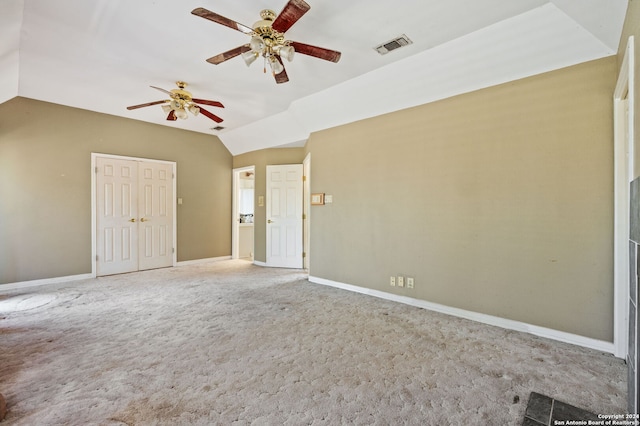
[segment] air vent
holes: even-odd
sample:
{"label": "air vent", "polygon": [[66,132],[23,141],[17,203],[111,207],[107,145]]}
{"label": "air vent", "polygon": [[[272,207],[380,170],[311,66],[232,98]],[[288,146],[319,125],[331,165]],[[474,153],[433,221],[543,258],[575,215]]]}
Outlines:
{"label": "air vent", "polygon": [[225,127],[221,126],[215,126],[217,127],[210,128],[210,130],[217,131],[219,131],[225,129]]}
{"label": "air vent", "polygon": [[374,48],[379,54],[383,55],[397,49],[408,45],[413,43],[406,35],[402,34],[402,35],[398,37],[388,41]]}

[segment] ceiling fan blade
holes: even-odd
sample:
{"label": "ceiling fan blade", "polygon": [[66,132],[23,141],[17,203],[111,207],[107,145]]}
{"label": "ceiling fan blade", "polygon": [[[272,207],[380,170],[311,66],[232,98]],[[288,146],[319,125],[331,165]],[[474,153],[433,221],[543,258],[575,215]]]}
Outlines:
{"label": "ceiling fan blade", "polygon": [[167,118],[168,121],[176,121],[177,119],[177,117],[174,110],[171,110],[168,115]]}
{"label": "ceiling fan blade", "polygon": [[253,29],[230,19],[215,13],[204,8],[195,8],[191,13],[214,22],[231,28],[246,34],[253,34]]}
{"label": "ceiling fan blade", "polygon": [[219,123],[223,121],[223,119],[211,113],[205,109],[201,107],[199,107],[200,113],[206,116],[216,122]]}
{"label": "ceiling fan blade", "polygon": [[290,0],[272,23],[272,28],[282,33],[286,32],[289,28],[295,24],[310,8],[309,4],[302,0]]}
{"label": "ceiling fan blade", "polygon": [[216,65],[235,57],[244,53],[251,50],[250,45],[243,45],[212,57],[206,60],[208,62],[212,64]]}
{"label": "ceiling fan blade", "polygon": [[279,56],[275,55],[276,59],[282,64],[283,68],[283,70],[278,74],[274,75],[277,84],[280,84],[288,82],[289,80],[284,64],[282,60]]}
{"label": "ceiling fan blade", "polygon": [[149,86],[155,89],[165,93],[171,96],[174,95],[171,92],[161,88],[154,86]]}
{"label": "ceiling fan blade", "polygon": [[293,41],[289,44],[294,47],[296,53],[304,54],[322,59],[336,63],[338,62],[341,56],[341,52],[314,46],[303,43]]}
{"label": "ceiling fan blade", "polygon": [[168,100],[163,100],[159,101],[156,101],[138,105],[130,106],[126,108],[129,110],[137,109],[139,108],[156,105],[164,103],[169,102]]}
{"label": "ceiling fan blade", "polygon": [[213,106],[217,107],[224,108],[224,105],[221,103],[217,101],[214,101],[202,99],[198,99],[192,98],[192,101],[197,104],[201,104]]}

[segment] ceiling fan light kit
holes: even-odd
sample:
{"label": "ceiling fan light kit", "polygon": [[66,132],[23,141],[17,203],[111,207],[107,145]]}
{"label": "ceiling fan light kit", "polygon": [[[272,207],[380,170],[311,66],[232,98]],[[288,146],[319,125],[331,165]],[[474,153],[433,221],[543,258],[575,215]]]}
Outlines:
{"label": "ceiling fan light kit", "polygon": [[276,15],[274,11],[266,9],[261,11],[260,15],[262,20],[256,22],[253,26],[254,34],[249,43],[251,51],[243,53],[243,58],[248,67],[252,63],[260,56],[264,57],[265,63],[264,71],[266,74],[266,64],[268,63],[274,76],[281,73],[285,67],[274,57],[277,55],[290,61],[293,59],[294,48],[289,45],[289,41],[285,40],[284,34],[273,29],[272,25]]}
{"label": "ceiling fan light kit", "polygon": [[250,51],[244,52],[241,56],[248,67],[249,66],[258,58],[259,54],[252,50],[248,50]]}

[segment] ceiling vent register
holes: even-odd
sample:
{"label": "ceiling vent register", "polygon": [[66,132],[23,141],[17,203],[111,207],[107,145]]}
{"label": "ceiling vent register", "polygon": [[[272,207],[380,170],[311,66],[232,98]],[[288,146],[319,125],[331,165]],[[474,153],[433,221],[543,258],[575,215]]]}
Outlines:
{"label": "ceiling vent register", "polygon": [[388,53],[399,48],[409,45],[413,43],[404,33],[402,35],[386,42],[374,48],[379,54],[383,55]]}

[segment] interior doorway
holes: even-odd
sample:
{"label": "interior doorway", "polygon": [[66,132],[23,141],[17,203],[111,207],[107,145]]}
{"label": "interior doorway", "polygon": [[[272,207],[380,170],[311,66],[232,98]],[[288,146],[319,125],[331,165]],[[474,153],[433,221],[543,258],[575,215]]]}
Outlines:
{"label": "interior doorway", "polygon": [[232,258],[237,259],[254,260],[254,211],[255,189],[255,166],[247,166],[249,167],[238,168],[233,170],[233,199],[232,203],[233,207],[232,222]]}

